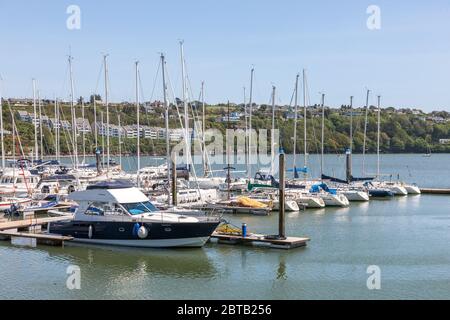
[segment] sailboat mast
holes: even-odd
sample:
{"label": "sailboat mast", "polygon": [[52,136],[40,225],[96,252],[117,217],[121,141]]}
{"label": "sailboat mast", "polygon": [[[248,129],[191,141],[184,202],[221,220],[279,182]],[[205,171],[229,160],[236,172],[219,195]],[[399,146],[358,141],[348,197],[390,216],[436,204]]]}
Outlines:
{"label": "sailboat mast", "polygon": [[[227,185],[228,183],[227,192],[227,200],[230,200],[231,196],[231,158],[230,160],[231,154],[231,143],[227,142]],[[228,100],[227,107],[227,117],[228,115],[227,127],[228,133],[230,130],[230,103]]]}
{"label": "sailboat mast", "polygon": [[308,165],[307,150],[307,109],[306,88],[306,76],[305,69],[303,69],[303,98],[304,118],[304,170],[305,168],[304,175],[305,180],[307,176],[307,172],[306,169]]}
{"label": "sailboat mast", "polygon": [[40,91],[38,91],[38,102],[39,120],[39,124],[40,142],[40,157],[42,161],[43,159],[43,131],[42,124],[43,126],[42,119],[42,106],[40,94]]}
{"label": "sailboat mast", "polygon": [[249,128],[247,136],[248,136],[248,160],[247,167],[248,179],[250,182],[252,175],[251,165],[252,163],[252,121],[253,103],[252,98],[253,100],[253,88],[254,72],[254,68],[252,68],[251,71],[250,87],[249,106]]}
{"label": "sailboat mast", "polygon": [[353,151],[353,101],[354,97],[352,95],[350,98],[350,136],[349,134],[350,140],[350,153],[354,152]]}
{"label": "sailboat mast", "polygon": [[94,133],[95,145],[96,151],[98,148],[98,135],[97,118],[97,112],[96,99],[96,95],[94,92],[93,98],[94,116]]}
{"label": "sailboat mast", "polygon": [[271,161],[272,165],[271,166],[271,174],[274,175],[275,173],[275,108],[276,88],[274,85],[272,88],[272,120],[271,139]]}
{"label": "sailboat mast", "polygon": [[297,150],[297,133],[298,113],[298,91],[299,75],[298,73],[296,77],[295,88],[295,93],[294,102],[295,106],[294,117],[294,134],[293,141],[294,139],[293,154],[293,164],[294,176],[296,176],[296,170]]}
{"label": "sailboat mast", "polygon": [[139,173],[141,168],[140,155],[140,133],[141,135],[140,128],[140,113],[139,92],[139,63],[137,60],[135,63],[135,97],[136,101],[137,123],[137,186],[140,187],[140,178]]}
{"label": "sailboat mast", "polygon": [[34,131],[35,149],[35,159],[37,160],[39,156],[38,153],[38,147],[37,134],[38,136],[37,129],[37,115],[36,96],[36,80],[34,79],[32,80],[33,84],[33,102],[34,120]]}
{"label": "sailboat mast", "polygon": [[85,106],[83,98],[81,102],[82,104],[82,129],[83,127],[82,137],[83,159],[83,164],[86,164],[86,151],[85,134],[86,130],[85,119]]}
{"label": "sailboat mast", "polygon": [[102,167],[104,166],[105,160],[105,139],[104,139],[106,132],[104,122],[104,114],[102,110],[101,115],[101,123],[102,141]]}
{"label": "sailboat mast", "polygon": [[104,65],[105,73],[104,71],[105,95],[106,115],[106,137],[107,143],[106,141],[107,147],[106,145],[107,151],[107,176],[109,176],[110,164],[110,125],[109,110],[108,89],[108,70],[107,59],[108,55],[104,55]]}
{"label": "sailboat mast", "polygon": [[365,115],[364,135],[363,148],[363,159],[362,170],[362,172],[364,176],[366,171],[365,168],[365,156],[366,152],[367,136],[368,115],[369,107],[369,102],[370,90],[367,90],[366,102]]}
{"label": "sailboat mast", "polygon": [[245,158],[245,165],[247,169],[248,167],[248,162],[249,164],[248,157],[248,111],[246,101],[246,88],[244,85],[243,90],[243,101],[244,111],[245,131],[245,146],[244,150]]}
{"label": "sailboat mast", "polygon": [[[162,82],[163,80],[163,94],[165,113],[165,120],[166,142],[166,154],[168,182],[170,183],[171,179],[171,167],[170,144],[169,121],[169,106],[167,98],[167,90],[165,64],[165,58],[164,54],[161,54]],[[171,193],[169,187],[168,194],[168,203],[170,206],[171,200]],[[176,168],[172,168],[172,170],[176,170]],[[176,178],[174,182],[176,183]],[[176,173],[173,174],[176,176]]]}
{"label": "sailboat mast", "polygon": [[201,86],[202,106],[202,138],[203,158],[204,172],[204,176],[207,177],[208,173],[207,153],[206,146],[206,112],[205,95],[205,91],[204,93],[205,87],[203,80]]}
{"label": "sailboat mast", "polygon": [[119,161],[120,167],[122,170],[122,142],[121,135],[122,137],[121,117],[119,113],[118,118],[118,134],[119,152]]}
{"label": "sailboat mast", "polygon": [[353,179],[352,178],[352,163],[353,143],[353,96],[350,96],[350,130],[349,137],[350,141],[349,148],[346,153],[346,179],[349,184]]}
{"label": "sailboat mast", "polygon": [[187,166],[189,165],[190,149],[191,148],[189,132],[189,118],[187,98],[186,85],[186,77],[184,53],[184,41],[180,41],[181,60],[182,76],[182,94],[184,110],[185,128],[185,140],[186,146],[185,159],[185,163]]}
{"label": "sailboat mast", "polygon": [[74,156],[75,160],[75,169],[78,169],[78,160],[77,131],[76,116],[74,90],[74,85],[73,72],[72,63],[73,57],[69,55],[70,78],[71,92],[71,106],[72,120],[72,124],[73,140],[72,138]]}
{"label": "sailboat mast", "polygon": [[377,178],[381,177],[380,176],[380,138],[381,120],[381,96],[379,96],[377,97],[378,101],[378,115],[377,134]]}
{"label": "sailboat mast", "polygon": [[57,162],[59,159],[59,154],[58,131],[59,122],[58,111],[58,102],[56,97],[55,95],[54,102],[54,117],[55,119],[54,124],[55,142],[55,155]]}
{"label": "sailboat mast", "polygon": [[321,159],[320,163],[321,169],[321,179],[322,179],[324,172],[324,147],[325,121],[325,94],[322,94],[321,106],[322,108],[322,116],[321,135]]}
{"label": "sailboat mast", "polygon": [[[13,177],[15,177],[16,173],[16,164],[17,166],[16,159],[16,130],[15,119],[13,114],[11,111],[12,130],[12,147],[13,165]],[[10,105],[8,101],[8,105],[10,112],[11,110]],[[15,179],[13,179],[13,180],[15,184]]]}
{"label": "sailboat mast", "polygon": [[2,160],[1,165],[2,163],[2,170],[3,172],[6,166],[5,155],[4,135],[3,116],[3,104],[1,88],[1,82],[0,83],[0,127],[1,147],[1,154]]}

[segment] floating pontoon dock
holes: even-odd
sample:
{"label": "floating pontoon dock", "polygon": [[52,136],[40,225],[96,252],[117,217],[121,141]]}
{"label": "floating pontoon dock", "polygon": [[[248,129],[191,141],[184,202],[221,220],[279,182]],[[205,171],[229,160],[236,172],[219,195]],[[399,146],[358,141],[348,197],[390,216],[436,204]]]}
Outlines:
{"label": "floating pontoon dock", "polygon": [[25,239],[34,240],[38,244],[42,244],[56,246],[63,246],[65,241],[70,241],[74,238],[64,236],[44,233],[41,231],[43,226],[48,225],[49,223],[69,220],[73,218],[71,216],[67,217],[41,218],[39,219],[33,218],[21,220],[0,222],[0,239],[5,240],[10,240],[13,242],[18,239]]}
{"label": "floating pontoon dock", "polygon": [[2,222],[0,220],[0,231],[3,231],[15,229],[22,229],[39,226],[47,225],[52,222],[57,222],[70,220],[73,218],[70,216],[66,217],[62,217],[42,218],[37,218],[39,219],[34,218],[19,220],[8,221]]}
{"label": "floating pontoon dock", "polygon": [[450,188],[439,189],[433,188],[422,188],[420,189],[422,194],[429,194],[442,195],[446,195],[450,194]]}
{"label": "floating pontoon dock", "polygon": [[0,231],[0,237],[6,240],[9,239],[12,241],[17,238],[35,239],[38,244],[41,244],[53,246],[64,246],[64,242],[73,240],[73,237],[69,237],[65,236],[57,235],[42,233],[28,233],[20,232],[4,231]]}
{"label": "floating pontoon dock", "polygon": [[216,232],[212,236],[213,239],[217,239],[218,243],[235,245],[240,244],[256,244],[254,243],[268,244],[271,248],[282,249],[289,249],[301,247],[305,247],[310,240],[309,238],[289,237],[284,239],[280,239],[268,237],[264,235],[255,234],[251,234],[246,237],[239,235],[233,235],[223,234]]}

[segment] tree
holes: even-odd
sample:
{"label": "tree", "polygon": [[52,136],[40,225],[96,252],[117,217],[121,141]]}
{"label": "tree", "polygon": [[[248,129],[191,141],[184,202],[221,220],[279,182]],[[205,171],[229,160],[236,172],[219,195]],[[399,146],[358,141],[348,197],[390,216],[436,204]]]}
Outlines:
{"label": "tree", "polygon": [[91,95],[90,98],[90,103],[93,104],[95,100],[96,101],[102,101],[101,95],[97,94],[93,94],[95,95]]}

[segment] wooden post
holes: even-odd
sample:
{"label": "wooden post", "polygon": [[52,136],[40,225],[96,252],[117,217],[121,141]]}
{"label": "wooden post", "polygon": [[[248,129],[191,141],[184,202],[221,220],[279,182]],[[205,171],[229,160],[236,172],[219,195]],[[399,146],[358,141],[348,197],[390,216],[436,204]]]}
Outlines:
{"label": "wooden post", "polygon": [[279,188],[279,238],[282,239],[286,239],[285,230],[285,155],[286,154],[282,153],[279,158],[279,175],[280,179]]}
{"label": "wooden post", "polygon": [[171,178],[172,196],[172,203],[175,208],[177,205],[177,166],[176,155],[173,155],[172,160],[172,174]]}

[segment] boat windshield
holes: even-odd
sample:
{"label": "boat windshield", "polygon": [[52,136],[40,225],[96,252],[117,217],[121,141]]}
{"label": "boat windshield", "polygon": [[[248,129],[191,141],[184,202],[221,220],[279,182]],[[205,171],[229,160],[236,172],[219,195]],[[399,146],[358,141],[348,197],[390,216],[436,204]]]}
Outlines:
{"label": "boat windshield", "polygon": [[120,204],[132,215],[137,215],[147,213],[156,212],[159,210],[150,202],[140,202],[138,203],[134,203]]}

